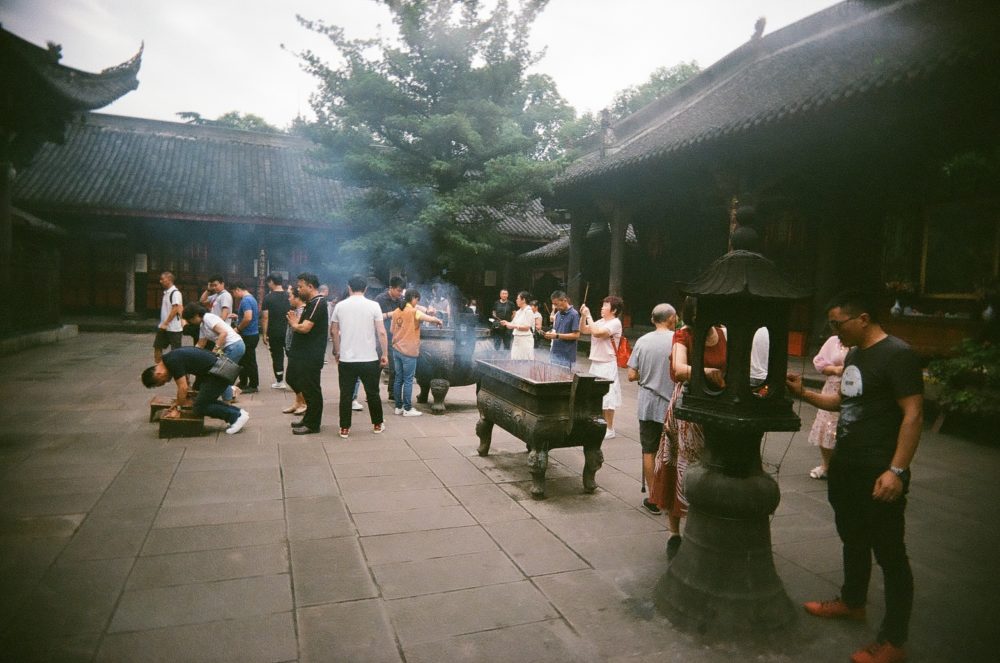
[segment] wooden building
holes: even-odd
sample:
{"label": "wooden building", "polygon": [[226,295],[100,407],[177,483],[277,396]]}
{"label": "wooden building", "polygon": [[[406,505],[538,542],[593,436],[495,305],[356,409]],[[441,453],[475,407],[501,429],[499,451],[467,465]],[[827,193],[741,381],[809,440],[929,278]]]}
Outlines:
{"label": "wooden building", "polygon": [[[229,282],[240,280],[262,292],[266,275],[274,271],[292,278],[304,271],[316,272],[322,279],[331,279],[335,292],[355,272],[373,275],[373,281],[385,282],[399,266],[343,264],[338,257],[338,246],[354,234],[349,224],[335,221],[353,190],[321,174],[324,165],[313,156],[313,144],[302,137],[90,113],[68,127],[63,145],[45,145],[15,183],[13,194],[15,204],[66,229],[69,239],[63,255],[60,292],[64,311],[142,315],[158,312],[162,293],[157,278],[163,269],[174,271],[186,302],[196,299],[210,276],[219,273]],[[499,228],[518,252],[533,249],[558,236],[558,229],[547,220],[539,202],[518,213],[495,212]],[[491,270],[449,276],[467,294],[482,297],[511,272],[500,261]]]}
{"label": "wooden building", "polygon": [[[599,260],[588,252],[586,236],[595,223],[609,228],[608,291],[624,295],[632,311],[644,313],[659,300],[679,303],[678,283],[692,280],[726,249],[735,206],[754,204],[764,253],[815,295],[793,312],[792,327],[816,345],[824,333],[824,302],[844,287],[889,288],[901,305],[887,326],[928,355],[944,352],[955,340],[978,333],[987,298],[995,296],[1000,264],[1000,13],[995,3],[970,0],[939,2],[931,0],[845,1],[772,33],[756,36],[678,89],[613,125],[555,183],[556,193],[546,206],[563,209],[569,223],[568,273],[587,273]],[[639,259],[626,259],[625,233],[630,225],[637,236]],[[580,295],[577,281],[570,294]]]}
{"label": "wooden building", "polygon": [[0,27],[0,288],[6,295],[0,303],[0,337],[58,325],[60,316],[59,301],[49,296],[60,287],[60,251],[66,238],[63,229],[11,205],[16,198],[17,176],[36,157],[38,152],[63,141],[65,128],[79,113],[105,106],[138,86],[136,75],[140,67],[142,50],[126,62],[98,73],[86,72],[60,65],[61,49],[52,43],[46,49],[30,43]]}

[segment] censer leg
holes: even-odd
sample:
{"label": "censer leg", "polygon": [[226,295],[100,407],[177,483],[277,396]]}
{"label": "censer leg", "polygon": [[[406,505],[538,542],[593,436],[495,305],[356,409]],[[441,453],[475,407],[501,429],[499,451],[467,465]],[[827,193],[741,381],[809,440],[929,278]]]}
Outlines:
{"label": "censer leg", "polygon": [[582,476],[583,480],[584,493],[594,493],[597,487],[595,478],[597,472],[603,465],[604,457],[601,448],[595,449],[584,449],[585,463]]}
{"label": "censer leg", "polygon": [[479,438],[480,442],[477,452],[480,456],[484,457],[488,455],[491,444],[491,438],[494,422],[485,418],[480,418],[476,425],[476,433]]}
{"label": "censer leg", "polygon": [[536,499],[542,499],[545,495],[545,477],[548,463],[547,456],[547,452],[543,450],[531,450],[528,456],[528,466],[532,479],[532,485],[530,491],[532,497]]}

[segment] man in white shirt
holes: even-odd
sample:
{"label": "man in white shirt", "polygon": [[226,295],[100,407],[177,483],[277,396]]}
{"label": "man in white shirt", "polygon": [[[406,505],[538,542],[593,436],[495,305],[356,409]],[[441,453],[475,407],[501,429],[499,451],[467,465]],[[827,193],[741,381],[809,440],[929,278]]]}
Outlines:
{"label": "man in white shirt", "polygon": [[367,281],[363,276],[355,275],[348,282],[349,296],[336,304],[331,322],[334,357],[338,364],[340,437],[347,438],[351,427],[352,409],[352,396],[355,383],[360,378],[365,390],[374,432],[378,434],[384,431],[383,409],[379,395],[378,384],[381,369],[386,366],[388,357],[387,337],[379,304],[364,297]]}
{"label": "man in white shirt", "polygon": [[233,296],[226,290],[224,277],[220,275],[214,275],[209,278],[206,290],[202,294],[200,298],[200,303],[208,309],[212,313],[222,319],[226,324],[230,324],[230,317],[233,312]]}
{"label": "man in white shirt", "polygon": [[169,346],[171,350],[180,348],[182,344],[182,317],[183,300],[181,292],[174,286],[175,277],[171,271],[167,270],[161,273],[159,283],[164,290],[161,303],[160,323],[154,341],[154,362],[160,362],[164,349]]}

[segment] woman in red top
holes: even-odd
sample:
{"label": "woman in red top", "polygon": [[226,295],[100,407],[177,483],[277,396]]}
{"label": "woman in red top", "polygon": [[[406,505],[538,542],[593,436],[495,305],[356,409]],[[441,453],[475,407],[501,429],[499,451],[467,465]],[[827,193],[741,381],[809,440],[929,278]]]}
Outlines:
{"label": "woman in red top", "polygon": [[[700,424],[674,418],[674,409],[683,391],[683,384],[690,379],[692,369],[689,359],[693,346],[692,324],[696,315],[696,298],[687,297],[683,306],[684,326],[675,332],[672,345],[670,370],[675,389],[665,418],[664,431],[656,457],[654,477],[656,484],[653,488],[651,500],[667,512],[670,532],[667,545],[667,557],[672,559],[681,544],[680,519],[686,515],[688,503],[684,491],[684,478],[688,465],[699,460],[704,444],[704,434]],[[725,386],[726,352],[725,329],[719,325],[710,329],[705,339],[704,368],[706,378],[711,385],[720,389]]]}

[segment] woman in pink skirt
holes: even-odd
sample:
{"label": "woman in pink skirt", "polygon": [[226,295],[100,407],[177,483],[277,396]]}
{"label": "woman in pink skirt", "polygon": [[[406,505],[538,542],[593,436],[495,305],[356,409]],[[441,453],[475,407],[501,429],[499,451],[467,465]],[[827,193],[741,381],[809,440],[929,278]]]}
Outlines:
{"label": "woman in pink skirt", "polygon": [[[823,463],[810,471],[809,476],[815,479],[826,479],[828,466],[836,443],[836,432],[839,413],[822,410],[818,410],[808,438],[809,443],[819,447]],[[815,369],[827,377],[821,393],[826,394],[839,393],[845,358],[848,350],[841,342],[839,336],[833,334],[826,341],[813,360]]]}

